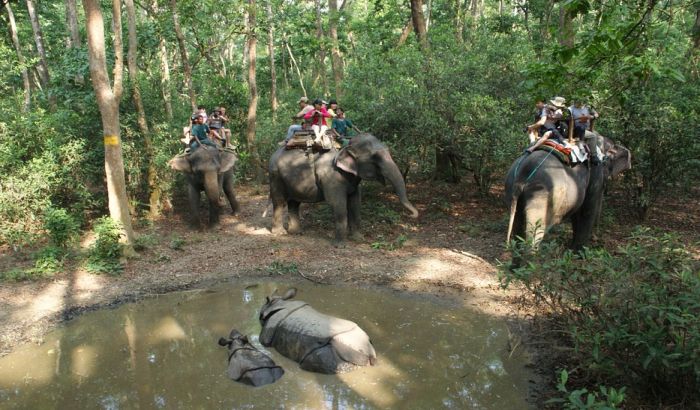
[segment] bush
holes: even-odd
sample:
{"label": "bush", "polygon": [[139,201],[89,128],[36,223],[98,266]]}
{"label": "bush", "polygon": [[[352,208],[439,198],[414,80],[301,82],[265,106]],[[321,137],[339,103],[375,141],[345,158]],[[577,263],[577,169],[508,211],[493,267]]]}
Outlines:
{"label": "bush", "polygon": [[96,273],[101,273],[116,274],[122,271],[123,267],[120,260],[122,256],[122,246],[119,241],[121,234],[121,225],[110,217],[106,216],[100,218],[96,221],[93,229],[96,236],[95,242],[89,252],[86,268],[89,272]]}
{"label": "bush", "polygon": [[65,209],[57,208],[49,208],[45,211],[44,218],[44,228],[48,233],[50,239],[53,245],[59,247],[66,247],[69,243],[79,232],[79,225],[75,220]]}
{"label": "bush", "polygon": [[697,263],[676,236],[639,228],[629,237],[630,242],[613,253],[603,250],[587,249],[579,254],[562,250],[560,244],[544,243],[538,255],[533,255],[526,266],[512,270],[501,270],[502,286],[507,287],[512,281],[524,285],[532,294],[537,304],[546,305],[556,319],[555,325],[567,333],[576,353],[573,358],[590,379],[619,382],[636,388],[640,394],[650,394],[663,400],[679,396],[693,395],[698,400],[700,389],[700,278]]}

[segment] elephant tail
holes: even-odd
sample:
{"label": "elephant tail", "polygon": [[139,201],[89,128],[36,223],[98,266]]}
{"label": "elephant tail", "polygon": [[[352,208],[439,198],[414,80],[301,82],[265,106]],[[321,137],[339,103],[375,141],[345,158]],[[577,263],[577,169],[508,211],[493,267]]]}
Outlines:
{"label": "elephant tail", "polygon": [[507,243],[509,243],[512,235],[514,222],[517,208],[518,201],[523,189],[523,185],[519,183],[516,183],[513,188],[511,199],[511,204],[509,222],[507,236]]}

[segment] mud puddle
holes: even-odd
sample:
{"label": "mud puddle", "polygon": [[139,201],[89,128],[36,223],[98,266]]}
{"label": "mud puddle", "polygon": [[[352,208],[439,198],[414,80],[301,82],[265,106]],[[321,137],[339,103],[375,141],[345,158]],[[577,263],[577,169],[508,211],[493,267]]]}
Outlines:
{"label": "mud puddle", "polygon": [[377,352],[378,365],[339,375],[321,375],[300,370],[297,364],[270,350],[265,349],[286,372],[277,383],[259,388],[239,384],[226,377],[227,351],[216,343],[219,337],[228,335],[232,327],[251,336],[254,344],[263,349],[257,340],[259,331],[258,310],[273,289],[286,290],[287,284],[263,282],[251,285],[222,285],[212,289],[174,293],[111,309],[86,314],[48,335],[42,345],[26,345],[0,360],[0,408],[100,408],[104,409],[151,408],[186,409],[213,408],[260,409],[279,408],[302,409],[437,408],[526,408],[530,374],[521,355],[510,357],[507,349],[508,333],[503,319],[489,316],[471,309],[429,298],[418,297],[384,290],[300,284],[297,299],[306,301],[319,311],[355,321],[369,334]]}

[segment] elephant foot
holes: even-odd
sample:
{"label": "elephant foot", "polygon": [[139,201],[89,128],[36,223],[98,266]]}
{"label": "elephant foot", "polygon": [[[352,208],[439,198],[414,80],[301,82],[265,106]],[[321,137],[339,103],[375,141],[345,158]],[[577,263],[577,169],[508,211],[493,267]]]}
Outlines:
{"label": "elephant foot", "polygon": [[271,229],[271,233],[274,235],[279,236],[287,234],[287,231],[282,227],[274,227]]}
{"label": "elephant foot", "polygon": [[303,231],[300,226],[289,226],[287,230],[288,233],[292,235],[300,235],[304,232]]}
{"label": "elephant foot", "polygon": [[342,239],[334,239],[332,243],[334,247],[338,249],[342,249],[346,247],[346,242]]}
{"label": "elephant foot", "polygon": [[352,241],[359,242],[364,242],[365,240],[365,238],[363,234],[358,231],[353,231],[355,232],[350,233],[349,237]]}

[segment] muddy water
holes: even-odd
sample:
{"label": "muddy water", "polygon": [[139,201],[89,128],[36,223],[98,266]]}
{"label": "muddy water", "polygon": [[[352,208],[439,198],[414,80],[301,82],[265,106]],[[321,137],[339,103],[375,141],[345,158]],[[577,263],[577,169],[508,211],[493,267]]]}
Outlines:
{"label": "muddy water", "polygon": [[286,285],[264,282],[250,286],[223,285],[211,290],[175,293],[112,309],[86,314],[47,336],[43,345],[27,345],[0,360],[0,408],[75,408],[260,409],[283,408],[295,409],[444,408],[478,408],[511,409],[525,408],[529,375],[520,359],[508,358],[506,328],[502,321],[471,310],[429,299],[377,290],[301,284],[297,298],[311,303],[317,310],[355,321],[369,334],[375,346],[379,362],[374,366],[339,375],[321,375],[300,370],[297,364],[270,350],[266,350],[287,372],[276,384],[255,388],[233,382],[226,377],[227,350],[217,344],[218,337],[227,335],[234,326],[244,334],[254,335],[253,343],[261,347],[256,338],[260,328],[256,315],[266,296],[276,288],[285,289]]}

